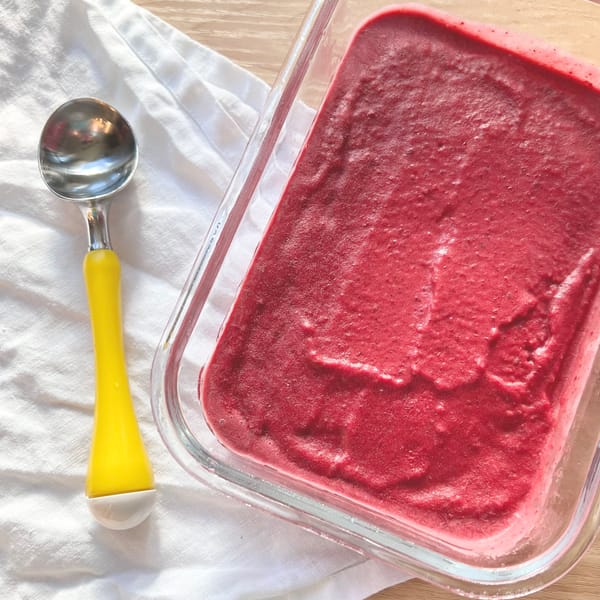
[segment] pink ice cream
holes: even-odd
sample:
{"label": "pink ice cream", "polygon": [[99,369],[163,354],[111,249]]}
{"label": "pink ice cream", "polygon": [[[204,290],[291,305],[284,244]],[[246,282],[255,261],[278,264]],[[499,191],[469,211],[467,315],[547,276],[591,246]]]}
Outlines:
{"label": "pink ice cream", "polygon": [[483,31],[414,7],[388,10],[373,17],[357,33],[339,69],[201,381],[200,392],[208,422],[224,445],[239,453],[402,518],[463,537],[482,538],[505,527],[543,478],[544,466],[552,461],[548,441],[575,398],[568,381],[576,380],[589,309],[597,291],[600,261],[600,96],[595,71],[564,58],[512,45],[513,36]]}

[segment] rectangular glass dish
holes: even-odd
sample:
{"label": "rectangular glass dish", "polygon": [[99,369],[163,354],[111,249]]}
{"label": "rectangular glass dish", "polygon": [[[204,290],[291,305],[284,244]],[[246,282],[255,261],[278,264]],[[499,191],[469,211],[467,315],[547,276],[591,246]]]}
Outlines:
{"label": "rectangular glass dish", "polygon": [[[204,243],[156,353],[152,378],[152,399],[155,418],[164,441],[177,460],[193,476],[227,494],[370,555],[388,561],[408,573],[462,594],[477,597],[514,598],[544,587],[566,573],[590,545],[600,525],[600,409],[598,358],[600,303],[592,283],[589,302],[573,282],[580,276],[594,279],[593,253],[549,285],[545,301],[537,300],[551,322],[554,308],[571,316],[585,303],[587,308],[577,327],[578,344],[568,342],[565,361],[573,366],[559,386],[561,421],[545,441],[543,452],[525,441],[514,452],[523,465],[539,462],[543,482],[508,526],[482,534],[455,535],[452,509],[443,513],[450,521],[445,528],[412,517],[407,510],[396,513],[384,502],[370,502],[346,484],[327,486],[327,478],[306,477],[250,453],[231,451],[215,434],[215,416],[205,414],[198,392],[206,389],[207,372],[228,329],[228,321],[238,308],[258,251],[275,229],[276,213],[285,202],[289,183],[317,131],[315,116],[322,113],[358,27],[390,3],[385,2],[319,0],[311,6]],[[531,49],[531,38],[543,64],[546,56],[580,83],[598,76],[554,55],[551,47],[596,67],[600,66],[600,48],[595,35],[600,19],[600,6],[583,0],[566,2],[496,2],[438,1],[419,4],[448,15],[449,29],[464,27],[464,22],[481,24],[480,29],[469,26],[502,48],[505,28],[516,34],[513,45]],[[356,371],[355,355],[369,355],[373,346],[354,325],[324,308],[322,322],[344,342],[317,335],[313,353],[334,349]],[[413,357],[412,374],[436,382],[438,397],[448,400],[448,391],[467,373],[467,385],[479,376],[483,367],[477,363],[471,376],[464,370]],[[372,377],[376,366],[386,365],[378,376],[382,386],[405,386],[404,377],[387,357],[375,352],[358,375]],[[498,351],[489,376],[518,397],[519,387],[506,379],[520,369],[506,366],[507,349]],[[455,239],[447,230],[441,237],[445,244],[432,252],[439,268]],[[543,340],[523,363],[537,361],[550,346],[544,327],[536,325]],[[533,215],[513,237],[544,235],[545,220],[532,232]],[[413,463],[400,453],[392,468],[410,470]],[[445,207],[439,220],[458,219],[456,207]],[[484,136],[494,134],[492,122],[476,123]],[[372,285],[368,278],[358,279],[364,298]],[[502,416],[508,432],[513,427],[514,411]],[[338,368],[339,359],[322,355],[325,366]],[[468,168],[494,168],[479,157]],[[529,315],[538,310],[529,296],[524,301]],[[511,472],[496,461],[488,464],[499,473]],[[402,108],[410,115],[413,107],[405,94]],[[418,154],[430,142],[426,139],[409,152]],[[556,167],[549,158],[542,161],[548,174]],[[345,466],[345,480],[358,469],[352,464]],[[439,141],[433,156],[443,156],[444,144]],[[551,423],[557,409],[549,407],[546,419]],[[399,10],[421,10],[400,2]],[[384,161],[385,143],[375,159]],[[380,274],[375,259],[367,266]],[[531,85],[543,85],[534,73]],[[430,239],[418,233],[424,248]],[[428,444],[423,432],[417,445]],[[501,229],[498,234],[517,247]],[[564,98],[572,93],[565,83]],[[531,401],[531,415],[539,410]],[[421,40],[426,55],[430,46]],[[510,317],[518,323],[523,314]],[[442,423],[436,435],[444,436]],[[491,114],[495,106],[482,107]],[[544,130],[535,134],[544,141]],[[415,115],[422,104],[415,101]],[[524,456],[532,447],[530,461]],[[518,156],[529,156],[526,148]],[[415,265],[422,259],[415,253]]]}

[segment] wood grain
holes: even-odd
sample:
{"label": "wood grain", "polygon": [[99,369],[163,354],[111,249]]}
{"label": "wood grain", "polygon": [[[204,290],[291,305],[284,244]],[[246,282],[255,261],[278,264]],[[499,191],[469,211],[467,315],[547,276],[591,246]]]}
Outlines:
{"label": "wood grain", "polygon": [[[216,50],[271,84],[283,62],[308,5],[308,0],[133,0],[139,5],[145,8],[196,40]],[[532,600],[600,600],[600,538],[569,575],[548,588],[531,596]],[[370,600],[455,600],[458,596],[421,581],[414,580],[383,591],[373,596]]]}
{"label": "wood grain", "polygon": [[309,0],[137,0],[137,4],[144,7],[196,40],[216,50],[242,66],[250,70],[267,82],[272,83],[285,58],[307,8]]}

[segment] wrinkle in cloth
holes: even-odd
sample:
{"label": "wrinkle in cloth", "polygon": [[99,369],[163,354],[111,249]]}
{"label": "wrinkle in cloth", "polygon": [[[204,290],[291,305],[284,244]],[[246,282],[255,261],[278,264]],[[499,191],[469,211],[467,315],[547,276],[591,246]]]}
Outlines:
{"label": "wrinkle in cloth", "polygon": [[[403,579],[403,574],[205,487],[181,470],[162,443],[152,418],[149,397],[150,368],[154,351],[205,233],[246,144],[269,89],[260,80],[126,0],[6,0],[0,6],[0,387],[0,589],[4,598],[76,600],[85,599],[177,599],[252,600],[265,598],[295,600],[360,599]],[[139,422],[155,471],[160,500],[150,518],[134,530],[119,532],[103,529],[89,516],[83,491],[93,414],[94,380],[92,346],[81,266],[87,243],[85,227],[78,209],[55,198],[43,185],[37,167],[37,145],[42,126],[52,110],[69,98],[94,95],[116,106],[133,125],[140,148],[140,163],[132,184],[112,204],[110,220],[112,244],[121,258],[124,334],[130,383]]]}

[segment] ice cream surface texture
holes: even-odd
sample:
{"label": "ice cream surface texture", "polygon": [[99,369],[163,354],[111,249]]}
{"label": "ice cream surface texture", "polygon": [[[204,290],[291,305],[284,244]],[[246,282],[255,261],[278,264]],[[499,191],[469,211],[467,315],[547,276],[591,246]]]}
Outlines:
{"label": "ice cream surface texture", "polygon": [[589,317],[598,286],[600,230],[600,95],[596,71],[558,55],[512,44],[513,36],[471,26],[415,6],[385,10],[369,19],[356,34],[340,66],[201,379],[200,394],[208,423],[224,445],[236,452],[400,518],[464,538],[484,538],[508,526],[542,483],[556,444],[550,441],[576,397],[575,389],[587,370],[580,351],[596,330]]}

